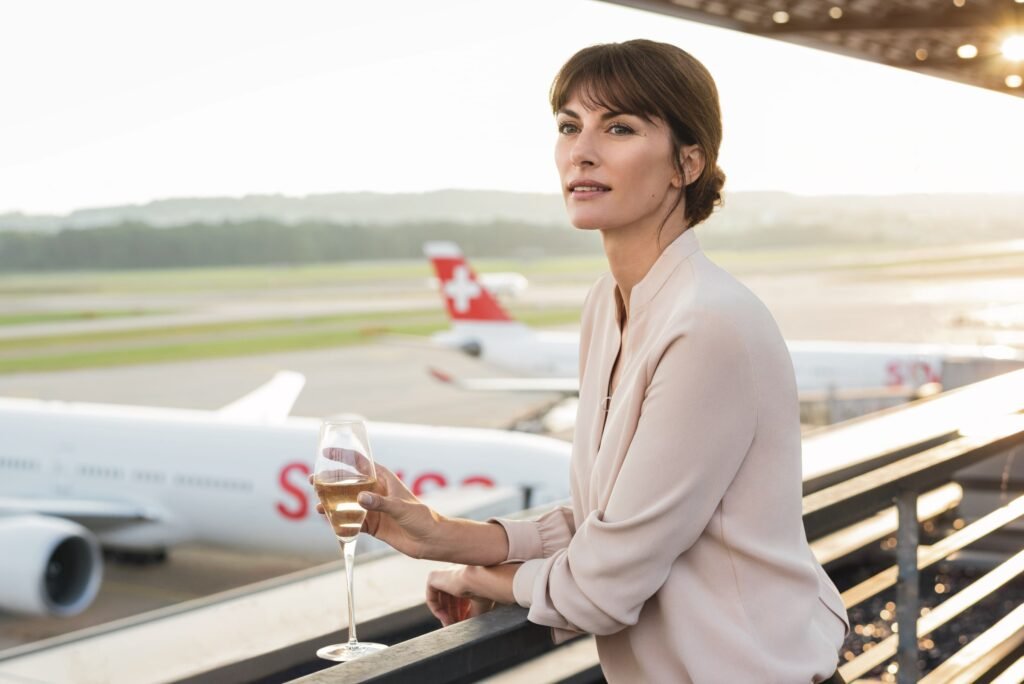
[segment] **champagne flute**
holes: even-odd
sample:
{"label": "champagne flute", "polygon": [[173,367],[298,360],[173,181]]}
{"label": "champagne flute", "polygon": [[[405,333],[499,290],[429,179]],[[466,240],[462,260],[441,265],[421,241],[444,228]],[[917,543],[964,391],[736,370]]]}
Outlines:
{"label": "champagne flute", "polygon": [[320,429],[313,482],[317,494],[342,548],[347,582],[349,642],[322,647],[316,653],[318,657],[334,661],[343,662],[385,649],[386,645],[357,641],[353,591],[353,573],[356,542],[367,512],[356,501],[359,492],[376,489],[376,475],[364,421],[356,419],[325,419]]}

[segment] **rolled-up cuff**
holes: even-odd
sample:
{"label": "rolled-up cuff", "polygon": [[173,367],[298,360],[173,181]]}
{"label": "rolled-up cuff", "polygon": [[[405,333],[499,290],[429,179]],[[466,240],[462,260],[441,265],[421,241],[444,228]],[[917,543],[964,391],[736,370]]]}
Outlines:
{"label": "rolled-up cuff", "polygon": [[534,520],[517,520],[493,519],[488,522],[494,522],[500,524],[504,529],[508,538],[509,548],[507,562],[518,562],[543,557],[543,545],[538,522]]}
{"label": "rolled-up cuff", "polygon": [[551,632],[552,640],[555,645],[561,644],[573,638],[580,636],[585,633],[568,629],[552,627]]}
{"label": "rolled-up cuff", "polygon": [[533,602],[533,594],[538,574],[541,570],[545,561],[542,559],[533,559],[522,563],[516,572],[513,578],[513,595],[517,604],[525,608],[530,608]]}
{"label": "rolled-up cuff", "polygon": [[[544,566],[548,561],[544,559],[535,559],[522,563],[513,578],[513,595],[518,605],[527,609],[531,608],[538,578],[538,574],[542,572]],[[553,643],[558,645],[583,633],[572,629],[551,627],[551,636]]]}
{"label": "rolled-up cuff", "polygon": [[520,562],[540,558],[546,558],[569,545],[573,534],[572,511],[566,507],[558,507],[533,520],[510,520],[493,518],[488,521],[500,524],[505,530],[509,543],[509,552],[506,562]]}

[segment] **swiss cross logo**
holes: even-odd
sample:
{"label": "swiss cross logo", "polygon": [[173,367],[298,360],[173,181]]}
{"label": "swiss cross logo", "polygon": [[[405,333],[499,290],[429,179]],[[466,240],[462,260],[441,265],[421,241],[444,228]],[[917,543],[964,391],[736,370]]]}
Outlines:
{"label": "swiss cross logo", "polygon": [[481,287],[472,279],[466,266],[459,264],[453,270],[451,280],[445,283],[443,288],[446,296],[451,300],[454,310],[458,313],[463,314],[469,311],[471,302],[481,294]]}
{"label": "swiss cross logo", "polygon": [[440,288],[449,314],[453,321],[459,322],[480,321],[508,321],[512,320],[492,295],[477,281],[469,264],[465,263],[460,255],[454,256],[436,256],[431,259],[440,284]]}

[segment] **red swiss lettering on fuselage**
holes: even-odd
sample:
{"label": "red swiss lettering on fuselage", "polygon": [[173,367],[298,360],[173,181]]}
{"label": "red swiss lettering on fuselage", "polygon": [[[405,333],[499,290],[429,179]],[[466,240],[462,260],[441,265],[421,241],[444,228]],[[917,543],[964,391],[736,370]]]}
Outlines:
{"label": "red swiss lettering on fuselage", "polygon": [[941,382],[941,375],[934,370],[931,364],[922,360],[891,360],[886,364],[887,385],[891,387],[902,386],[917,386],[933,382]]}
{"label": "red swiss lettering on fuselage", "polygon": [[[278,478],[280,487],[291,500],[285,503],[277,502],[276,509],[281,516],[289,520],[302,520],[309,515],[311,508],[309,498],[310,487],[307,483],[310,469],[307,464],[300,462],[292,462],[282,467]],[[444,474],[437,472],[427,472],[413,478],[410,487],[413,494],[419,496],[426,492],[446,487],[449,481]],[[482,475],[471,475],[461,481],[461,486],[476,486],[492,487],[496,485],[491,477]],[[405,483],[405,473],[400,470],[394,474]]]}
{"label": "red swiss lettering on fuselage", "polygon": [[[284,466],[279,473],[279,483],[282,489],[286,494],[294,499],[291,506],[278,502],[276,507],[280,515],[287,519],[294,520],[301,520],[309,514],[309,504],[308,495],[309,487],[306,483],[310,472],[308,465],[301,462],[293,462]],[[299,473],[301,484],[297,484],[291,479],[294,473]]]}

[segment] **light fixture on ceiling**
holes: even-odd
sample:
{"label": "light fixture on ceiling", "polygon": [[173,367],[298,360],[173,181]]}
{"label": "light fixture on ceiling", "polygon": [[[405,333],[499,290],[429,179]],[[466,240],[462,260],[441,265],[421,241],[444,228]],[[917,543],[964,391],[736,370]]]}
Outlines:
{"label": "light fixture on ceiling", "polygon": [[1020,88],[1024,83],[1024,79],[1018,74],[1011,74],[1006,76],[1005,81],[1005,85],[1009,88]]}
{"label": "light fixture on ceiling", "polygon": [[774,23],[780,24],[784,24],[789,22],[790,16],[788,12],[784,11],[777,11],[772,14],[772,19]]}
{"label": "light fixture on ceiling", "polygon": [[957,49],[957,55],[963,59],[972,59],[976,57],[978,53],[977,47],[972,44],[962,44]]}
{"label": "light fixture on ceiling", "polygon": [[915,58],[919,61],[924,61],[928,59],[928,50],[924,48],[918,48],[914,54]]}
{"label": "light fixture on ceiling", "polygon": [[843,15],[843,11],[841,7],[837,6],[834,6],[829,9],[829,15],[832,19],[839,20]]}

